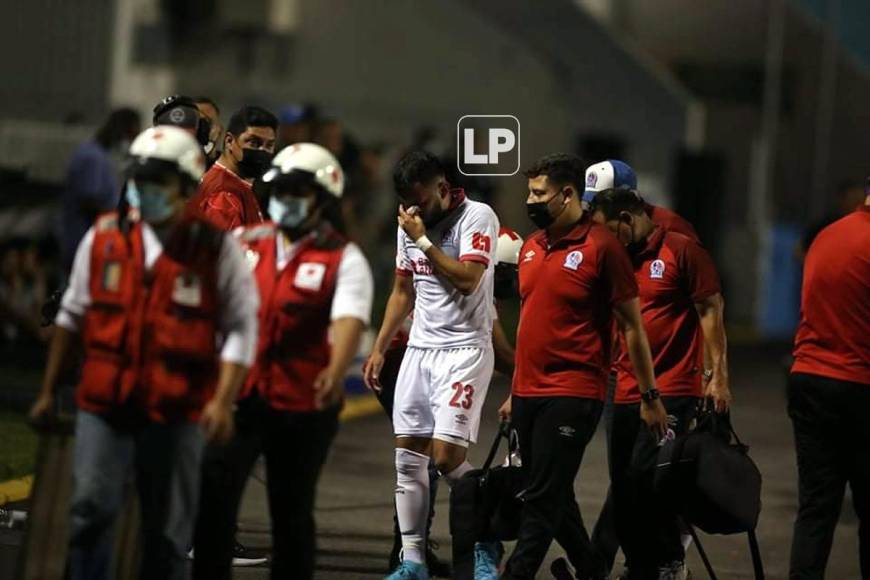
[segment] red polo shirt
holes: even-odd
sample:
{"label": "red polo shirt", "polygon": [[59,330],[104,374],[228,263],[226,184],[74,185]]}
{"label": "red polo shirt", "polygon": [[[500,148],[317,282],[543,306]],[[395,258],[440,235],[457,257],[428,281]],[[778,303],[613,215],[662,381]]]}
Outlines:
{"label": "red polo shirt", "polygon": [[197,211],[216,227],[225,231],[231,231],[237,227],[255,225],[263,222],[262,215],[257,201],[250,184],[218,162],[211,167],[203,177],[196,194],[189,203],[189,207]]}
{"label": "red polo shirt", "polygon": [[[638,285],[642,318],[650,346],[657,386],[663,396],[702,396],[703,338],[699,317],[695,309],[695,303],[721,292],[719,278],[711,258],[699,243],[682,234],[657,228],[651,236],[645,249],[632,259],[635,277]],[[627,354],[624,336],[619,332],[620,355],[616,364],[617,380],[616,403],[635,403],[640,401],[640,393],[632,364]]]}
{"label": "red polo shirt", "polygon": [[691,223],[675,212],[664,207],[656,206],[646,203],[645,206],[645,211],[654,223],[666,231],[671,231],[680,233],[695,241],[700,241],[697,233]]}
{"label": "red polo shirt", "polygon": [[810,246],[804,264],[800,322],[795,340],[793,372],[817,375],[834,379],[870,385],[870,207],[865,205],[821,231]]}
{"label": "red polo shirt", "polygon": [[593,223],[587,214],[570,233],[550,246],[546,231],[542,230],[531,235],[521,248],[519,268],[519,288],[522,301],[516,343],[516,365],[512,390],[513,394],[526,397],[567,396],[604,400],[607,374],[610,363],[612,310],[615,305],[637,297],[638,289],[627,253],[611,232],[603,226]]}

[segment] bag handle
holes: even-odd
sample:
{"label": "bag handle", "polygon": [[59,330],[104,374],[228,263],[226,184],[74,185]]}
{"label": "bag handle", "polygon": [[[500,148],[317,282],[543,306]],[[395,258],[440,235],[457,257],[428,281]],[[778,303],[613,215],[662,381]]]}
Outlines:
{"label": "bag handle", "polygon": [[484,472],[489,471],[492,463],[497,452],[502,438],[508,439],[510,442],[510,423],[506,421],[500,422],[498,431],[482,468]]}
{"label": "bag handle", "polygon": [[693,525],[685,520],[683,522],[686,527],[687,527],[698,552],[706,569],[709,576],[710,580],[718,580],[710,561]]}
{"label": "bag handle", "polygon": [[[765,580],[765,575],[758,542],[755,530],[750,530],[747,533],[755,580]],[[685,527],[687,527],[700,556],[709,576],[710,580],[717,580],[717,578],[710,561],[693,525],[683,520]]]}

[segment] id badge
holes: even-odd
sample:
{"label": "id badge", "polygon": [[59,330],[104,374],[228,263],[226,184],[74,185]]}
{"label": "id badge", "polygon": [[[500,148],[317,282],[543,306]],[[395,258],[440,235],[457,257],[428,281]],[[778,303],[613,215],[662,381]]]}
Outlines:
{"label": "id badge", "polygon": [[201,280],[200,277],[194,274],[187,273],[176,277],[172,298],[173,302],[180,305],[190,307],[197,307],[201,306],[202,296]]}
{"label": "id badge", "polygon": [[120,287],[120,282],[122,270],[122,264],[118,261],[110,261],[105,264],[102,274],[102,289],[109,292],[118,292]]}

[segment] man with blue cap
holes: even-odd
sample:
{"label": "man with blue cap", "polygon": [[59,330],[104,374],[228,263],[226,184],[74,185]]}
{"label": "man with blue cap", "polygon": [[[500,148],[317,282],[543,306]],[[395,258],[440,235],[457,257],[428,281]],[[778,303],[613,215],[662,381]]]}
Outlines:
{"label": "man with blue cap", "polygon": [[[585,189],[582,200],[591,206],[597,193],[610,189],[627,188],[637,191],[637,178],[633,169],[625,162],[618,160],[606,160],[590,165],[586,171]],[[671,231],[683,234],[696,241],[700,241],[692,224],[672,210],[644,202],[646,213],[654,223],[665,231]]]}

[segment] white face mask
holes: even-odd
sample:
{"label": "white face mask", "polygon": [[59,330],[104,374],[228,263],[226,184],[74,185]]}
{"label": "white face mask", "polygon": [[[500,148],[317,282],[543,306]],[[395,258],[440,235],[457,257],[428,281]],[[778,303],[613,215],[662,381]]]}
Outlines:
{"label": "white face mask", "polygon": [[268,212],[270,217],[279,227],[295,228],[301,225],[309,216],[308,205],[306,198],[296,197],[285,197],[282,201],[274,196],[269,199]]}

